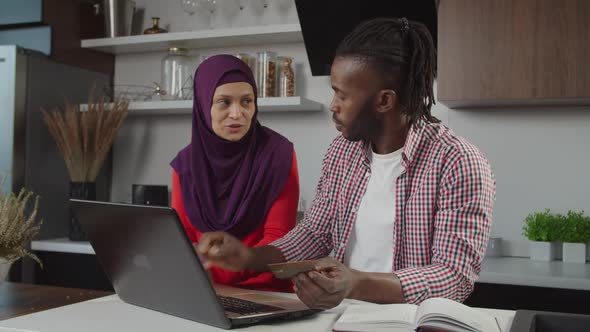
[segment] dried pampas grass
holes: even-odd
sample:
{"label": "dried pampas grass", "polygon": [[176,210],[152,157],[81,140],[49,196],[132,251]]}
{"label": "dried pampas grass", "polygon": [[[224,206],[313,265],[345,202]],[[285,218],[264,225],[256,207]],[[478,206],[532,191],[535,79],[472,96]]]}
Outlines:
{"label": "dried pampas grass", "polygon": [[87,110],[81,110],[79,105],[71,104],[66,98],[65,103],[65,110],[49,112],[42,110],[44,121],[56,143],[65,162],[72,182],[94,182],[112,145],[117,133],[128,113],[128,101],[120,100],[109,104],[103,95],[95,102],[90,96]]}

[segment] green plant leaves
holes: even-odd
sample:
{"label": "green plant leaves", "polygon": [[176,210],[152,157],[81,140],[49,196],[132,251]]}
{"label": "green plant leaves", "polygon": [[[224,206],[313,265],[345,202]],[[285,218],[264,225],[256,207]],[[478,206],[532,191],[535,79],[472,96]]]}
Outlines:
{"label": "green plant leaves", "polygon": [[523,235],[528,239],[532,241],[538,241],[551,242],[559,240],[564,242],[577,243],[586,243],[590,241],[590,217],[584,215],[583,211],[578,212],[568,211],[566,215],[558,214],[552,214],[548,208],[542,212],[534,212],[528,215],[524,220]]}
{"label": "green plant leaves", "polygon": [[[23,188],[18,195],[11,193],[4,195],[0,193],[0,257],[12,262],[25,256],[29,256],[41,265],[40,261],[36,256],[25,249],[29,244],[33,237],[38,233],[41,221],[37,222],[38,198],[35,194]],[[34,201],[31,212],[27,212],[27,206]]]}
{"label": "green plant leaves", "polygon": [[540,241],[549,242],[556,241],[559,236],[559,223],[555,215],[552,214],[548,208],[543,212],[535,212],[527,216],[524,221],[525,224],[523,228],[523,235],[532,241]]}

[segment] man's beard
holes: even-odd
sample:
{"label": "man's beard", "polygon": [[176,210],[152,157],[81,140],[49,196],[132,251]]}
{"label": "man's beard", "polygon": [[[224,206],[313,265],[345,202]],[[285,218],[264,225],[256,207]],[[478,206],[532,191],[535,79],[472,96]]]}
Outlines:
{"label": "man's beard", "polygon": [[347,127],[347,134],[343,136],[348,140],[354,142],[362,140],[370,141],[374,137],[380,135],[382,128],[382,123],[380,114],[374,110],[373,111],[372,102],[373,98],[368,98],[361,108],[361,110],[355,119]]}

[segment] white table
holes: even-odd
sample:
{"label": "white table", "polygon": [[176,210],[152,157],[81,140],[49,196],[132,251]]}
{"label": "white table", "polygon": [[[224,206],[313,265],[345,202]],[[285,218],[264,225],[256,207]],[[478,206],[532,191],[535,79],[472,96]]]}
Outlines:
{"label": "white table", "polygon": [[[125,303],[120,300],[117,295],[112,295],[32,314],[11,319],[0,322],[0,332],[27,331],[52,332],[78,332],[83,331],[94,332],[113,331],[111,332],[124,331],[160,332],[163,331],[185,332],[225,331],[220,329]],[[332,310],[325,311],[310,317],[290,322],[272,322],[239,329],[239,331],[277,331],[280,325],[281,332],[302,331],[312,332],[331,331],[334,323],[351,301],[347,301]],[[479,309],[490,313],[497,317],[503,332],[508,332],[514,315],[513,311],[486,309]]]}

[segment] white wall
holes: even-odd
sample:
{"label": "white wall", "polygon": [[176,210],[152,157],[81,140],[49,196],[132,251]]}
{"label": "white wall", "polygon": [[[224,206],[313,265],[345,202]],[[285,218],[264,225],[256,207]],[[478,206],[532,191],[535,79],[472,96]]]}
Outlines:
{"label": "white wall", "polygon": [[491,162],[497,183],[497,198],[494,212],[493,235],[502,237],[505,241],[505,253],[513,255],[528,256],[527,243],[521,235],[522,221],[530,211],[550,208],[558,212],[563,212],[569,209],[582,209],[590,212],[590,146],[590,107],[579,108],[571,107],[528,107],[522,108],[455,110],[449,111],[449,122],[452,129],[472,142],[482,150]]}
{"label": "white wall", "polygon": [[[434,106],[434,114],[455,131],[477,145],[489,159],[497,178],[497,198],[491,235],[505,239],[505,255],[528,256],[527,243],[521,236],[522,219],[531,211],[547,208],[562,211],[569,209],[583,209],[590,211],[590,177],[586,171],[590,169],[590,148],[584,146],[590,141],[590,108],[559,107],[545,108],[536,107],[491,109],[449,110],[441,104]],[[260,113],[260,121],[287,137],[294,143],[298,157],[302,196],[308,203],[312,200],[320,171],[322,157],[328,145],[337,134],[332,123],[328,107],[332,95],[328,77],[312,77],[303,43],[277,45],[262,45],[254,47],[197,50],[198,55],[243,52],[254,53],[261,50],[272,50],[284,55],[294,56],[297,63],[297,94],[324,103],[324,113]],[[115,144],[114,153],[114,171],[112,197],[114,201],[131,201],[131,183],[169,184],[171,170],[168,164],[178,151],[190,141],[191,116],[175,116],[129,117]],[[164,53],[117,55],[115,84],[137,84],[148,85],[159,80],[159,64]],[[164,6],[162,1],[152,0],[136,1],[140,6],[147,5],[146,16],[160,15],[164,24],[172,22],[170,29],[186,27],[189,16],[173,6]],[[255,24],[272,22],[282,18],[291,23],[297,22],[296,10],[292,6],[281,15],[271,15],[274,8],[270,7],[264,16],[245,15],[245,21]],[[221,19],[217,19],[218,26],[236,25]]]}
{"label": "white wall", "polygon": [[[131,184],[136,183],[166,184],[170,181],[170,168],[168,164],[178,151],[190,141],[191,118],[188,114],[176,116],[132,116],[128,118],[115,144],[114,173],[112,199],[118,201],[130,201]],[[287,137],[293,142],[296,148],[302,185],[302,196],[308,201],[312,198],[319,175],[323,155],[328,144],[337,134],[331,121],[331,116],[327,110],[331,97],[328,77],[312,77],[307,61],[303,43],[280,45],[269,45],[251,48],[240,48],[240,51],[253,53],[259,50],[272,50],[282,54],[293,56],[299,65],[297,72],[296,93],[324,104],[324,112],[282,113],[259,113],[260,122]],[[115,70],[116,74],[115,80],[116,84],[149,84],[154,81],[159,81],[159,63],[164,53],[155,53],[144,55],[123,55],[117,57]],[[200,54],[235,53],[237,49],[209,49],[198,52]]]}

